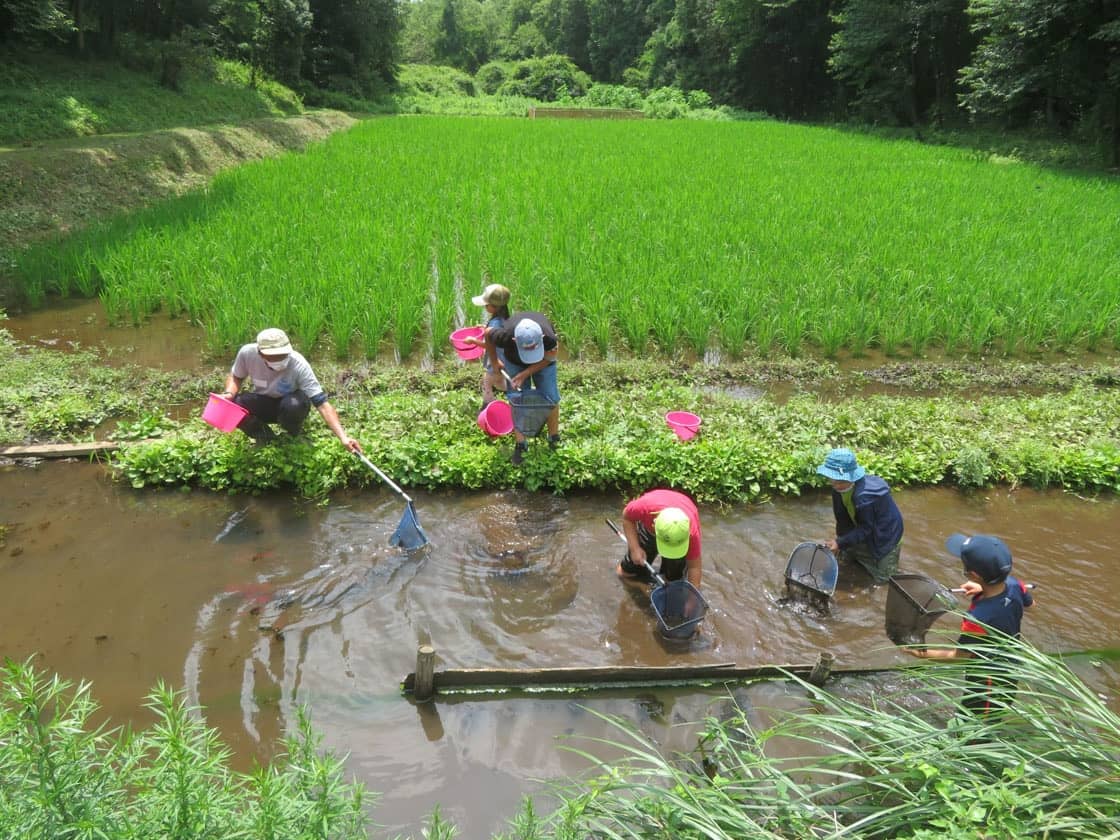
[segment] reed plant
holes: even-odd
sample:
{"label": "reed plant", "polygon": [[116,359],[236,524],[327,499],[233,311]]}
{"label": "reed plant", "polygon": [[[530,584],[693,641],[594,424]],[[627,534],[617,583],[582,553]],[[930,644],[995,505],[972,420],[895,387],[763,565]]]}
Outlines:
{"label": "reed plant", "polygon": [[268,766],[245,775],[229,768],[230,751],[183,696],[161,683],[150,693],[146,704],[157,720],[149,730],[132,731],[92,725],[98,710],[88,683],[75,684],[37,670],[31,663],[6,660],[0,674],[0,775],[5,781],[0,800],[0,836],[33,840],[64,838],[218,840],[237,837],[266,837],[278,840],[354,840],[367,836],[366,794],[362,786],[345,781],[342,760],[322,750],[305,711],[300,711],[294,733],[285,739],[283,753]]}
{"label": "reed plant", "polygon": [[[1020,686],[1010,712],[993,722],[959,710],[967,671],[977,665],[917,666],[890,688],[846,695],[834,685],[821,689],[801,682],[806,701],[803,710],[777,714],[766,722],[738,708],[728,719],[709,719],[693,754],[667,756],[628,722],[617,719],[618,739],[574,740],[571,749],[587,758],[592,768],[588,778],[563,786],[563,805],[549,820],[556,837],[718,839],[812,837],[911,838],[1044,837],[1116,838],[1116,802],[1120,794],[1120,718],[1058,659],[1017,640],[1003,639],[998,644],[1004,672]],[[607,761],[596,757],[605,752],[621,757]]]}
{"label": "reed plant", "polygon": [[207,324],[207,344],[224,353],[266,324],[280,324],[299,336],[305,349],[328,339],[337,353],[450,355],[447,332],[478,316],[468,299],[490,281],[513,288],[517,308],[545,308],[573,356],[703,353],[713,346],[734,358],[748,346],[791,353],[884,350],[895,353],[1116,349],[1120,342],[1120,250],[1114,227],[1120,182],[1104,176],[1072,176],[1027,165],[996,166],[961,151],[771,122],[485,120],[426,116],[374,119],[299,154],[248,165],[219,176],[207,190],[19,255],[18,282],[25,298],[39,304],[48,294],[99,293],[114,319],[138,322],[160,310]]}

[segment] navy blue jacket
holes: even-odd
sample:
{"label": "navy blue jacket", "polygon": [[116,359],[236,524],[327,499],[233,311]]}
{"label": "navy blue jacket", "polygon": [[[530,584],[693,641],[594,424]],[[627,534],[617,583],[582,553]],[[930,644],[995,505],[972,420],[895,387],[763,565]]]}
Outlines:
{"label": "navy blue jacket", "polygon": [[832,503],[837,526],[837,544],[842,549],[865,542],[875,560],[879,560],[891,551],[901,540],[903,533],[903,521],[900,512],[891,495],[889,487],[885,481],[877,476],[868,474],[854,483],[852,500],[856,515],[853,523],[839,492],[832,490]]}

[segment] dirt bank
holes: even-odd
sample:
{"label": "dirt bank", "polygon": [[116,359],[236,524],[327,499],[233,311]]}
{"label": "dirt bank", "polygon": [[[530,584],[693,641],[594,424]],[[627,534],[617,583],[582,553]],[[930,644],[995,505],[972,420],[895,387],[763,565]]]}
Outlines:
{"label": "dirt bank", "polygon": [[304,148],[310,143],[352,126],[357,120],[339,111],[318,111],[295,117],[256,120],[244,124],[171,129],[139,134],[91,137],[79,140],[44,143],[34,148],[0,149],[0,277],[4,274],[15,250],[60,231],[70,231],[120,211],[132,209],[202,186],[221,170],[249,161]]}

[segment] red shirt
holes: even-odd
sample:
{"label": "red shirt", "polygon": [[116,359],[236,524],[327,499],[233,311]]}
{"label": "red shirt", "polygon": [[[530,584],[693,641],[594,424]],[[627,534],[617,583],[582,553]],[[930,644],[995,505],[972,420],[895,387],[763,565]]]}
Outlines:
{"label": "red shirt", "polygon": [[690,522],[690,537],[688,550],[684,558],[686,562],[699,560],[701,556],[701,533],[698,508],[688,496],[676,491],[661,489],[649,491],[631,502],[624,509],[623,516],[630,521],[641,523],[651,534],[655,534],[654,517],[667,507],[676,507],[685,512]]}

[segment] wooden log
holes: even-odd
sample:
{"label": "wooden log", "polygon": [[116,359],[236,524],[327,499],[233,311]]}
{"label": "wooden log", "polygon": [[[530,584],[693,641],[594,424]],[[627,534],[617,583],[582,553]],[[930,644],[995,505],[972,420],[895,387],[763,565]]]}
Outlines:
{"label": "wooden log", "polygon": [[64,443],[54,443],[19,446],[15,445],[0,447],[0,457],[13,458],[39,458],[43,459],[54,458],[85,457],[101,453],[115,451],[120,447],[117,442],[105,441],[95,441],[91,442],[70,444]]}
{"label": "wooden log", "polygon": [[[668,687],[692,684],[714,685],[756,679],[779,679],[794,676],[807,680],[816,666],[808,665],[768,665],[739,668],[733,662],[704,665],[655,667],[629,666],[582,667],[543,669],[461,669],[438,671],[432,675],[433,692],[471,691],[480,693],[522,689],[547,690],[568,690],[575,689],[598,690],[631,686]],[[832,674],[864,675],[894,669],[888,668],[830,670]],[[402,692],[415,694],[416,674],[408,674],[401,683]]]}
{"label": "wooden log", "polygon": [[434,694],[434,675],[435,649],[429,645],[421,645],[418,649],[417,653],[416,670],[414,676],[414,687],[413,692],[415,699],[419,702],[425,702],[431,700]]}

